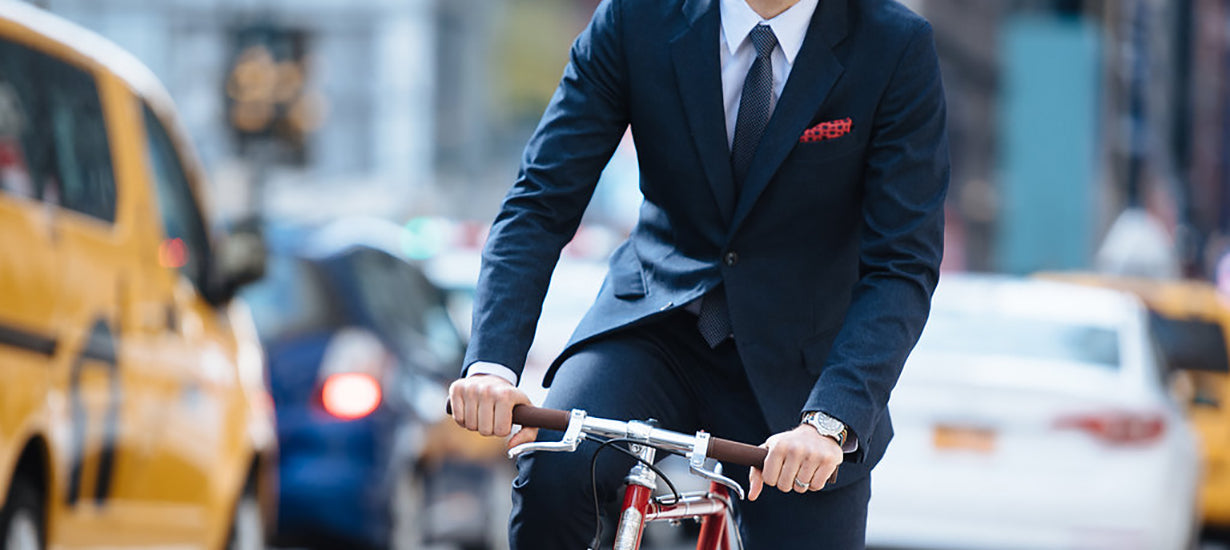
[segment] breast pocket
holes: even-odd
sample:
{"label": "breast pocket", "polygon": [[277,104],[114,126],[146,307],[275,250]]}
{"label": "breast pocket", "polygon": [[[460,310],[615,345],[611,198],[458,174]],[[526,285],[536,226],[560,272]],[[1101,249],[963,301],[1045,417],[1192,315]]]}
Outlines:
{"label": "breast pocket", "polygon": [[838,138],[814,142],[802,142],[797,144],[791,156],[792,160],[807,163],[822,163],[852,155],[863,150],[862,141],[857,133],[852,133]]}

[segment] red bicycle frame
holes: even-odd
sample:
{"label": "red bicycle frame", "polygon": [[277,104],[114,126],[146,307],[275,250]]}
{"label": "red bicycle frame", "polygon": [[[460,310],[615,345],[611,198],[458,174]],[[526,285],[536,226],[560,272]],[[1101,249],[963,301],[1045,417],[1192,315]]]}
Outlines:
{"label": "red bicycle frame", "polygon": [[615,550],[639,550],[645,526],[650,522],[702,518],[702,523],[696,546],[697,550],[733,550],[732,544],[738,545],[737,538],[728,529],[735,528],[729,514],[730,499],[727,488],[715,482],[711,482],[708,492],[703,496],[690,501],[686,497],[680,502],[663,503],[653,499],[652,489],[639,485],[630,483],[626,490],[614,546]]}

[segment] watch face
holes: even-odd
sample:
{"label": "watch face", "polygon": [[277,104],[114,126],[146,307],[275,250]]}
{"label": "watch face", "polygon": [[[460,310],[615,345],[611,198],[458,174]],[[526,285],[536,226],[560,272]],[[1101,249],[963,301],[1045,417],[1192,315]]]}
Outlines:
{"label": "watch face", "polygon": [[838,434],[843,430],[844,426],[840,421],[827,415],[817,413],[809,416],[808,421],[822,431],[827,433]]}

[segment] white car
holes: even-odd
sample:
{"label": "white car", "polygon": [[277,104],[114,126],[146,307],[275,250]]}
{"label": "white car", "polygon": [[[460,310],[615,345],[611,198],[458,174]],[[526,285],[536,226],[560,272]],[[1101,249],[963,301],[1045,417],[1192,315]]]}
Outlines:
{"label": "white car", "polygon": [[1117,292],[1052,282],[1003,277],[946,275],[936,291],[930,320],[901,377],[889,405],[897,434],[881,464],[873,472],[867,543],[872,548],[1177,550],[1190,547],[1197,523],[1197,498],[1201,464],[1195,437],[1165,386],[1166,373],[1155,352],[1144,308],[1134,298]]}

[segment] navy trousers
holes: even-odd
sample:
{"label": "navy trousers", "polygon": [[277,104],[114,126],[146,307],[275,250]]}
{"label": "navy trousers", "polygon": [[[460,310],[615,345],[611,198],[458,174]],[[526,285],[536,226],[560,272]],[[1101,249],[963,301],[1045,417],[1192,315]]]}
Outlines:
{"label": "navy trousers", "polygon": [[[712,350],[697,332],[695,315],[681,311],[591,342],[563,362],[543,406],[566,410],[578,407],[595,416],[617,419],[657,419],[661,427],[688,433],[704,428],[715,436],[758,445],[770,436],[746,377],[734,343],[729,340]],[[621,486],[633,460],[615,451],[604,451],[597,461],[596,487],[591,488],[590,467],[596,444],[587,441],[576,453],[532,453],[517,460],[518,474],[513,486],[513,511],[510,528],[511,545],[514,550],[580,550],[588,547],[595,533],[594,489],[605,511],[617,508],[609,505],[622,498]],[[757,501],[738,502],[736,508],[746,550],[795,549],[858,550],[864,549],[867,504],[870,497],[870,479],[865,479],[834,490],[806,493],[783,493],[767,486]],[[747,488],[747,469],[726,464],[725,473]],[[538,440],[557,441],[562,436],[559,432],[542,431]]]}

